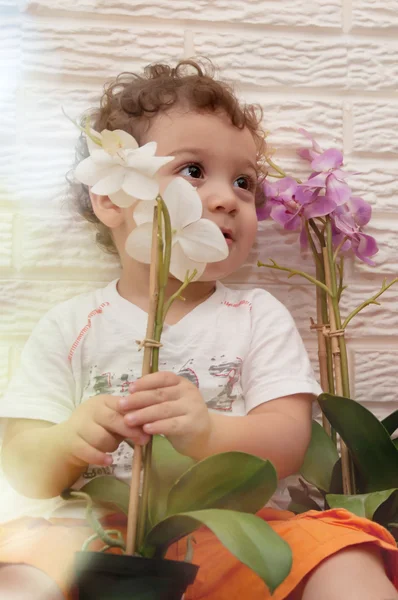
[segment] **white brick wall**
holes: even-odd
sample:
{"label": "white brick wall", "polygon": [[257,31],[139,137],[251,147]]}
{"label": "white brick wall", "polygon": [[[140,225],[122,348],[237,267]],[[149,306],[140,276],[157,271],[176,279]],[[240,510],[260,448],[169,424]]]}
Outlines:
{"label": "white brick wall", "polygon": [[[57,302],[101,285],[118,274],[117,261],[96,249],[90,227],[71,218],[64,202],[64,177],[73,162],[73,144],[77,133],[62,115],[61,106],[75,117],[99,97],[103,81],[123,70],[134,70],[156,60],[175,61],[183,57],[205,54],[220,66],[223,75],[235,82],[242,98],[262,104],[271,144],[278,149],[278,159],[288,168],[299,166],[291,151],[300,138],[290,128],[304,126],[316,133],[320,143],[343,147],[348,168],[363,172],[353,184],[355,191],[371,202],[375,213],[370,230],[381,244],[375,269],[359,263],[347,265],[347,282],[351,284],[342,301],[344,314],[377,290],[384,278],[398,275],[398,41],[398,0],[285,0],[74,0],[0,0],[0,278],[1,300],[0,323],[0,394],[18,361],[20,350],[39,317]],[[350,326],[348,343],[355,395],[381,417],[398,406],[398,314],[397,289],[386,293],[381,307],[371,306]],[[313,271],[311,263],[298,255],[295,235],[281,233],[273,223],[261,224],[258,241],[249,259],[239,272],[227,281],[233,285],[260,285],[268,288],[292,310],[312,357],[316,358],[316,340],[309,330],[309,318],[314,315],[313,289],[302,280],[287,280],[283,274],[255,268],[256,259],[272,258]]]}

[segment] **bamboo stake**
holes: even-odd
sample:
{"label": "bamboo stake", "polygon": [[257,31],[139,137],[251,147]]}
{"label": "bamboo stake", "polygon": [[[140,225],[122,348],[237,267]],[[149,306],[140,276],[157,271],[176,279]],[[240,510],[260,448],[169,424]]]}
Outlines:
{"label": "bamboo stake", "polygon": [[[140,480],[143,458],[143,447],[135,444],[132,465],[132,473],[129,502],[127,528],[126,551],[126,555],[133,555],[136,550],[136,544],[138,513],[140,498]],[[148,316],[146,334],[146,339],[153,339],[155,320],[158,298],[158,278],[157,274],[158,256],[158,228],[157,207],[155,206],[154,212],[152,236],[151,261],[149,277],[149,299]],[[142,371],[142,376],[151,373],[151,361],[153,348],[148,345],[144,345],[144,351]]]}
{"label": "bamboo stake", "polygon": [[[337,337],[335,334],[337,330],[336,325],[336,321],[332,299],[328,294],[328,300],[329,314],[331,343],[334,366],[335,382],[336,394],[340,396],[344,396],[341,367],[341,357],[340,348]],[[343,490],[344,495],[349,495],[353,493],[351,473],[351,463],[348,449],[343,440],[340,439],[341,445],[342,476]],[[331,289],[331,274],[328,256],[327,248],[323,248],[323,255],[325,274],[325,281],[327,286]],[[340,335],[344,335],[343,331]]]}
{"label": "bamboo stake", "polygon": [[[327,353],[326,340],[323,329],[324,324],[322,314],[322,290],[317,287],[316,292],[317,323],[316,325],[318,344],[318,359],[320,371],[320,379],[322,390],[325,392],[329,392],[329,380],[328,376]],[[323,412],[322,415],[322,421],[323,427],[329,436],[331,438],[331,426]]]}

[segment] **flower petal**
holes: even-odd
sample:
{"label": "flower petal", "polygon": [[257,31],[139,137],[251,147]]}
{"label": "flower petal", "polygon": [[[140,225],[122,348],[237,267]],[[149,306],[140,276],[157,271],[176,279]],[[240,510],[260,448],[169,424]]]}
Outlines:
{"label": "flower petal", "polygon": [[259,222],[267,219],[270,217],[271,211],[272,206],[270,202],[267,201],[261,206],[256,207],[256,211],[257,219]]}
{"label": "flower petal", "polygon": [[213,222],[207,219],[200,219],[184,228],[176,237],[186,255],[191,259],[195,261],[208,263],[221,261],[227,258],[229,254],[228,246],[222,233],[218,226]]}
{"label": "flower petal", "polygon": [[150,264],[151,260],[152,233],[153,227],[153,223],[144,223],[133,230],[127,238],[125,245],[125,249],[128,255],[140,262]]}
{"label": "flower petal", "polygon": [[366,258],[373,256],[377,253],[379,249],[376,240],[372,236],[362,233],[358,233],[352,243],[353,250],[357,257],[366,262]]}
{"label": "flower petal", "polygon": [[[86,134],[86,140],[88,149],[90,153],[91,154],[93,150],[97,150],[98,149],[102,146],[93,141],[93,139]],[[90,133],[93,137],[99,139],[102,143],[102,137],[100,133],[91,128],[90,129]]]}
{"label": "flower petal", "polygon": [[91,186],[96,184],[105,175],[110,173],[110,170],[98,165],[93,161],[91,157],[88,157],[81,162],[77,165],[74,171],[74,175],[77,180],[86,185]]}
{"label": "flower petal", "polygon": [[134,170],[125,171],[125,175],[122,187],[123,191],[132,196],[141,200],[154,200],[159,192],[159,183],[154,179],[140,172]]}
{"label": "flower petal", "polygon": [[332,169],[336,169],[340,167],[343,163],[343,154],[339,150],[335,149],[328,149],[318,156],[312,161],[311,166],[314,171],[321,172],[328,171]]}
{"label": "flower petal", "polygon": [[138,143],[134,137],[127,132],[123,130],[118,129],[113,131],[118,135],[121,140],[123,144],[123,148],[130,149],[136,149],[139,147]]}
{"label": "flower petal", "polygon": [[301,134],[311,141],[313,150],[315,150],[318,154],[322,153],[322,150],[318,143],[317,143],[313,137],[307,130],[303,128],[299,128],[298,131]]}
{"label": "flower petal", "polygon": [[189,224],[199,220],[202,216],[203,208],[199,195],[195,188],[187,181],[180,177],[176,177],[167,186],[162,195],[164,201],[168,209],[170,216],[172,228],[179,231]]}
{"label": "flower petal", "polygon": [[92,192],[101,195],[107,195],[112,194],[120,190],[122,186],[124,178],[125,169],[120,166],[116,165],[108,169],[104,169],[104,175],[92,188]]}
{"label": "flower petal", "polygon": [[345,182],[341,181],[332,173],[327,177],[326,184],[326,195],[334,201],[337,206],[341,205],[345,203],[350,199],[351,195],[351,189]]}
{"label": "flower petal", "polygon": [[347,205],[351,212],[356,223],[360,227],[365,226],[370,220],[372,213],[372,208],[370,204],[361,198],[359,197],[352,196],[347,203]]}
{"label": "flower petal", "polygon": [[296,229],[299,225],[301,221],[299,214],[299,207],[296,211],[288,210],[284,204],[280,204],[271,207],[271,218],[285,228]]}
{"label": "flower petal", "polygon": [[131,206],[135,203],[138,202],[137,198],[127,194],[122,190],[117,191],[117,192],[109,194],[108,195],[113,204],[122,208],[127,208]]}
{"label": "flower petal", "polygon": [[97,164],[101,166],[106,166],[104,167],[112,166],[116,164],[115,157],[110,154],[98,146],[91,151],[91,157],[93,161]]}
{"label": "flower petal", "polygon": [[187,257],[178,241],[172,247],[170,266],[170,273],[175,277],[181,281],[184,281],[188,271],[191,275],[195,268],[198,272],[193,280],[194,281],[198,280],[203,273],[206,267],[206,263],[193,261]]}
{"label": "flower petal", "polygon": [[336,208],[336,204],[334,202],[330,197],[326,196],[317,196],[316,200],[310,204],[304,207],[304,215],[306,219],[329,215]]}
{"label": "flower petal", "polygon": [[126,151],[126,162],[128,166],[150,177],[154,177],[155,173],[164,165],[174,160],[173,156],[160,157],[152,155],[148,151],[144,151],[149,144],[148,144],[133,151]]}
{"label": "flower petal", "polygon": [[309,162],[311,162],[316,158],[318,154],[313,150],[306,148],[302,148],[297,150],[297,153],[300,157]]}
{"label": "flower petal", "polygon": [[327,173],[318,173],[314,174],[311,174],[307,181],[303,182],[301,185],[302,187],[315,188],[321,188],[326,186],[326,182],[328,175]]}
{"label": "flower petal", "polygon": [[154,209],[156,205],[156,201],[142,201],[138,203],[133,212],[133,218],[136,224],[139,225],[150,222],[151,224],[153,221]]}

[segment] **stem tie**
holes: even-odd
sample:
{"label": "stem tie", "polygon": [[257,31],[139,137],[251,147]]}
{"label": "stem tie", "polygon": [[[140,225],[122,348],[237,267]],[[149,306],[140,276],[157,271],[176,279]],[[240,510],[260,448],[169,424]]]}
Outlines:
{"label": "stem tie", "polygon": [[316,323],[312,317],[310,319],[311,324],[310,326],[310,330],[314,330],[321,331],[324,333],[324,330],[331,326],[327,325],[326,325],[322,323]]}
{"label": "stem tie", "polygon": [[139,341],[141,340],[135,340],[139,347],[138,350],[139,351],[143,348],[158,348],[163,347],[161,343],[155,340],[148,338],[143,339],[145,340]]}
{"label": "stem tie", "polygon": [[323,333],[327,336],[330,337],[339,337],[344,336],[345,332],[345,329],[341,329],[333,331],[330,331],[330,329]]}

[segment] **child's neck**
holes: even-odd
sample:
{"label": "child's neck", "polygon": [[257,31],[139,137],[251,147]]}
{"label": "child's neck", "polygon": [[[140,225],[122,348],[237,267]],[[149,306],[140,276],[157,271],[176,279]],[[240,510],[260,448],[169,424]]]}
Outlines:
{"label": "child's neck", "polygon": [[[214,281],[209,282],[196,282],[191,284],[185,288],[182,294],[186,301],[177,299],[175,300],[166,317],[166,323],[170,325],[177,323],[180,319],[212,295],[216,285]],[[127,273],[124,269],[117,285],[118,292],[122,297],[136,305],[146,312],[148,312],[149,298],[149,268],[145,268],[145,272],[137,273]],[[166,300],[180,288],[181,282],[175,279],[169,279],[166,289],[165,295]]]}

